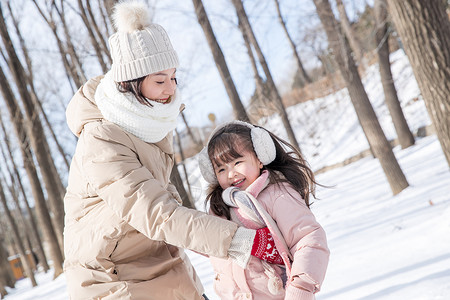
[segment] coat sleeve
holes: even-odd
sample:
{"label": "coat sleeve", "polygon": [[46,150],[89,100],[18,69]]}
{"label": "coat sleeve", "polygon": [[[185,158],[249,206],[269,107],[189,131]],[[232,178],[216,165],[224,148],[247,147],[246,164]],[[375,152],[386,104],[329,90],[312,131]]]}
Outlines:
{"label": "coat sleeve", "polygon": [[182,200],[180,195],[177,190],[175,186],[172,182],[169,182],[167,189],[179,204],[182,204]]}
{"label": "coat sleeve", "polygon": [[310,299],[313,293],[319,291],[325,276],[329,258],[329,252],[325,232],[316,219],[299,194],[291,188],[287,187],[286,189],[282,188],[280,192],[275,194],[270,202],[272,205],[267,208],[269,212],[277,223],[280,230],[293,257],[291,272],[290,284],[286,291],[286,299]]}
{"label": "coat sleeve", "polygon": [[87,180],[96,192],[121,219],[152,240],[164,241],[169,244],[218,257],[226,257],[231,240],[237,229],[237,224],[208,215],[202,212],[180,206],[170,191],[166,190],[147,168],[142,165],[133,149],[132,143],[128,136],[116,126],[99,125],[84,132],[78,143],[84,143],[83,147],[84,151],[82,159],[83,169]]}

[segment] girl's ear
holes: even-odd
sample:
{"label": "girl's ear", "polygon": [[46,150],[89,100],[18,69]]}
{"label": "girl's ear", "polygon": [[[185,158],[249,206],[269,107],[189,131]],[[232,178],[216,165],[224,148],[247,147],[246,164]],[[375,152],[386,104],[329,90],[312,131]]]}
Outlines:
{"label": "girl's ear", "polygon": [[260,160],[259,163],[259,167],[261,170],[264,166]]}

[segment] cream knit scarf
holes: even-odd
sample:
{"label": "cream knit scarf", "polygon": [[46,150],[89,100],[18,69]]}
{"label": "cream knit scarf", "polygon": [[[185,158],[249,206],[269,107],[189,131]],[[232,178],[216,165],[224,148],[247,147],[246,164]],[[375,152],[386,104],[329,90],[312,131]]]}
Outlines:
{"label": "cream knit scarf", "polygon": [[168,133],[176,128],[177,122],[177,117],[180,112],[181,100],[176,96],[170,103],[164,104],[152,101],[152,107],[141,104],[137,100],[131,93],[120,93],[109,71],[98,85],[95,95],[95,101],[104,118],[109,121],[116,124],[126,131],[138,137],[146,142],[154,143],[161,141]]}

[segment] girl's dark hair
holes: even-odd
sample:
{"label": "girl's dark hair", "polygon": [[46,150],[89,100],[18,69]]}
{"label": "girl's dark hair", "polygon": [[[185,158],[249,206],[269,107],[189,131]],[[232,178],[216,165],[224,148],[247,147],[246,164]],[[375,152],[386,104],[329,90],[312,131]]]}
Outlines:
{"label": "girl's dark hair", "polygon": [[[315,198],[315,187],[317,184],[314,177],[314,174],[300,152],[290,144],[264,128],[269,133],[275,145],[276,151],[276,156],[273,162],[263,167],[263,170],[268,170],[269,174],[270,182],[278,184],[282,182],[288,182],[302,197],[309,208],[310,204],[309,200],[311,193]],[[242,157],[242,152],[247,151],[251,151],[255,154],[251,138],[251,129],[245,125],[232,123],[221,128],[212,136],[208,145],[208,155],[213,165],[217,165],[220,163],[228,163],[237,158]],[[209,186],[206,202],[210,201],[210,208],[214,214],[230,219],[230,208],[223,202],[222,195],[223,190],[217,182]]]}
{"label": "girl's dark hair", "polygon": [[117,87],[120,93],[130,93],[134,95],[138,101],[139,103],[152,107],[151,101],[144,96],[141,91],[141,86],[146,76],[144,76],[139,78],[127,81],[119,82],[117,83]]}

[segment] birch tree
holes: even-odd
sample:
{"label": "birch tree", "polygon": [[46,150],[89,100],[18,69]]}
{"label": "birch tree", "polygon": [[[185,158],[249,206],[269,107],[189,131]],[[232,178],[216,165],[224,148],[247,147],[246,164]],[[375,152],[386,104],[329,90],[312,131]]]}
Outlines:
{"label": "birch tree", "polygon": [[241,31],[243,38],[245,46],[246,46],[252,68],[253,73],[255,82],[255,93],[252,99],[249,111],[252,118],[253,116],[253,112],[258,116],[261,114],[266,115],[270,115],[275,112],[275,108],[269,94],[266,84],[263,79],[259,73],[256,59],[253,53],[252,47],[250,41],[246,32],[243,27],[242,23],[238,20],[238,25]]}
{"label": "birch tree", "polygon": [[430,117],[434,126],[449,167],[450,165],[450,51],[450,21],[443,1],[431,0],[432,1],[412,0],[396,1],[388,0],[388,9],[401,40],[423,97]]}
{"label": "birch tree", "polygon": [[190,202],[194,205],[192,194],[191,186],[189,180],[189,176],[186,168],[185,161],[185,157],[183,147],[181,141],[180,135],[177,129],[175,129],[175,136],[176,144],[178,145],[181,162],[180,162],[182,166],[184,174],[186,186],[188,187],[188,191],[189,201]]}
{"label": "birch tree", "polygon": [[[70,84],[72,88],[72,92],[75,93],[75,90],[79,88],[86,80],[79,58],[74,50],[69,33],[67,27],[65,27],[64,31],[66,35],[66,41],[64,42],[60,37],[58,33],[57,20],[55,16],[54,17],[55,12],[54,12],[56,5],[52,4],[48,11],[44,11],[41,6],[37,2],[37,0],[32,0],[39,13],[45,21],[51,30],[57,44],[58,50]],[[63,18],[63,27],[65,23]],[[75,84],[75,87],[72,86],[72,83]],[[64,14],[60,14],[60,16],[64,16]]]}
{"label": "birch tree", "polygon": [[[109,66],[111,62],[111,58],[107,49],[106,42],[103,37],[93,16],[89,0],[87,0],[84,4],[82,0],[77,0],[78,5],[79,9],[79,14],[84,24],[93,47],[103,72],[104,74],[109,70]],[[105,61],[105,56],[108,57],[108,61]]]}
{"label": "birch tree", "polygon": [[243,29],[247,35],[251,43],[254,48],[259,60],[261,66],[263,70],[266,77],[266,84],[270,92],[270,99],[272,99],[277,110],[280,116],[290,142],[293,146],[300,150],[300,147],[298,143],[289,120],[288,116],[280,95],[276,86],[274,82],[266,60],[253,31],[242,2],[241,0],[231,0],[236,10],[237,15]]}
{"label": "birch tree", "polygon": [[4,234],[1,230],[0,233],[0,298],[1,298],[7,295],[7,292],[6,287],[14,288],[15,283],[15,279],[12,273],[12,272],[9,261],[8,260],[8,254],[4,246],[5,242],[4,241]]}
{"label": "birch tree", "polygon": [[26,67],[24,67],[26,77],[29,87],[31,96],[34,104],[38,109],[39,113],[41,114],[57,148],[61,155],[66,165],[67,169],[69,169],[69,163],[63,148],[60,144],[46,113],[44,110],[41,102],[37,95],[34,84],[34,77],[32,64],[28,49],[25,43],[24,38],[19,28],[19,23],[12,10],[9,1],[7,5],[14,27],[16,35],[18,38],[22,52],[26,63]]}
{"label": "birch tree", "polygon": [[174,161],[170,177],[170,181],[174,184],[180,196],[182,201],[182,205],[188,208],[192,208],[195,209],[195,207],[186,190],[184,187],[183,182],[180,175],[178,170],[176,161]]}
{"label": "birch tree", "polygon": [[230,100],[233,110],[235,118],[238,120],[249,122],[250,120],[241,101],[235,85],[230,73],[223,53],[213,31],[211,24],[204,8],[202,0],[192,0],[198,21],[204,33],[213,56],[216,65]]}
{"label": "birch tree", "polygon": [[[31,242],[31,238],[32,232],[20,205],[19,200],[19,194],[16,188],[14,177],[10,176],[11,183],[6,182],[5,174],[0,172],[0,182],[4,182],[4,188],[7,187],[9,193],[10,199],[13,199],[12,211],[15,212],[14,219],[17,223],[20,234],[19,238],[23,241],[23,245],[26,253],[33,253],[33,246]],[[37,259],[35,255],[31,255],[30,266],[32,270],[36,270],[37,264]],[[0,167],[0,171],[2,170]]]}
{"label": "birch tree", "polygon": [[5,154],[2,147],[2,154],[5,161],[5,166],[8,158],[12,166],[12,170],[10,170],[10,174],[11,178],[10,180],[13,186],[16,183],[16,181],[22,195],[23,202],[28,214],[29,218],[29,232],[33,235],[33,239],[37,247],[37,254],[44,271],[46,273],[49,269],[47,259],[38,230],[37,224],[36,222],[26,195],[25,189],[23,185],[21,177],[19,174],[19,169],[15,162],[12,152],[9,137],[2,118],[0,114],[0,126],[2,129],[4,137],[3,141],[3,145],[5,145],[8,155]]}
{"label": "birch tree", "polygon": [[203,147],[203,145],[201,141],[196,138],[192,131],[191,127],[188,123],[185,114],[184,116],[184,112],[181,112],[180,114],[184,123],[188,134],[191,140],[195,146],[196,148],[196,150],[201,151],[201,150]]}
{"label": "birch tree", "polygon": [[[11,205],[10,209],[15,212],[14,217],[14,221],[17,223],[20,233],[23,233],[18,237],[23,241],[23,245],[26,252],[32,253],[33,248],[30,237],[31,233],[30,229],[20,206],[17,190],[15,186],[15,181],[8,183],[5,176],[4,171],[0,167],[0,180],[3,184],[3,188],[7,188],[9,195],[9,200],[13,199],[13,205],[10,200],[8,206]],[[37,261],[33,255],[30,261],[30,266],[32,270],[35,270],[36,268]]]}
{"label": "birch tree", "polygon": [[[55,228],[61,249],[63,246],[63,238],[64,217],[63,196],[62,192],[64,189],[61,179],[58,174],[52,158],[49,146],[45,137],[44,131],[30,94],[26,80],[26,74],[17,54],[9,34],[4,18],[0,18],[0,34],[8,56],[7,62],[19,95],[22,102],[27,119],[26,126],[31,145],[39,165],[43,181],[46,188],[51,209],[54,216]],[[0,12],[3,16],[3,12],[0,4]]]}
{"label": "birch tree", "polygon": [[274,0],[276,7],[277,11],[278,19],[285,33],[288,40],[289,44],[292,49],[294,57],[295,58],[301,79],[307,84],[311,83],[311,80],[304,67],[299,55],[295,44],[287,28],[286,22],[285,21],[282,15],[279,0]]}
{"label": "birch tree", "polygon": [[8,206],[6,196],[3,189],[3,183],[4,182],[0,181],[0,202],[2,203],[4,210],[6,216],[10,227],[13,233],[12,237],[14,241],[17,246],[20,257],[20,260],[23,267],[26,275],[31,281],[33,287],[38,286],[31,266],[26,254],[25,248],[22,241],[16,224],[14,218],[13,218]]}
{"label": "birch tree", "polygon": [[414,144],[414,137],[410,130],[402,110],[400,102],[398,98],[397,92],[392,75],[389,57],[390,52],[389,49],[389,45],[387,20],[388,16],[387,13],[386,0],[375,0],[374,6],[375,10],[376,27],[376,32],[375,36],[377,47],[378,62],[381,80],[385,97],[385,101],[392,119],[400,145],[404,149]]}
{"label": "birch tree", "polygon": [[57,235],[53,226],[40,181],[37,172],[32,153],[30,147],[29,148],[30,143],[26,129],[25,120],[16,100],[11,87],[1,67],[0,68],[0,90],[9,112],[10,118],[14,127],[14,131],[17,138],[20,149],[24,167],[28,177],[35,204],[36,212],[39,226],[42,231],[45,240],[48,242],[50,255],[50,259],[52,259],[55,272],[54,274],[55,278],[62,273],[63,256],[58,241]]}
{"label": "birch tree", "polygon": [[362,45],[362,44],[352,27],[345,8],[344,4],[342,0],[336,0],[337,7],[340,19],[340,23],[347,38],[355,56],[357,62],[365,69],[365,64],[363,55],[364,51]]}
{"label": "birch tree", "polygon": [[379,160],[394,195],[399,193],[409,185],[403,172],[400,167],[389,143],[380,125],[363,85],[357,69],[351,54],[350,48],[339,28],[328,0],[314,0],[318,15],[326,32],[329,46],[332,50],[335,59],[346,85],[357,116],[369,144],[375,156]]}

